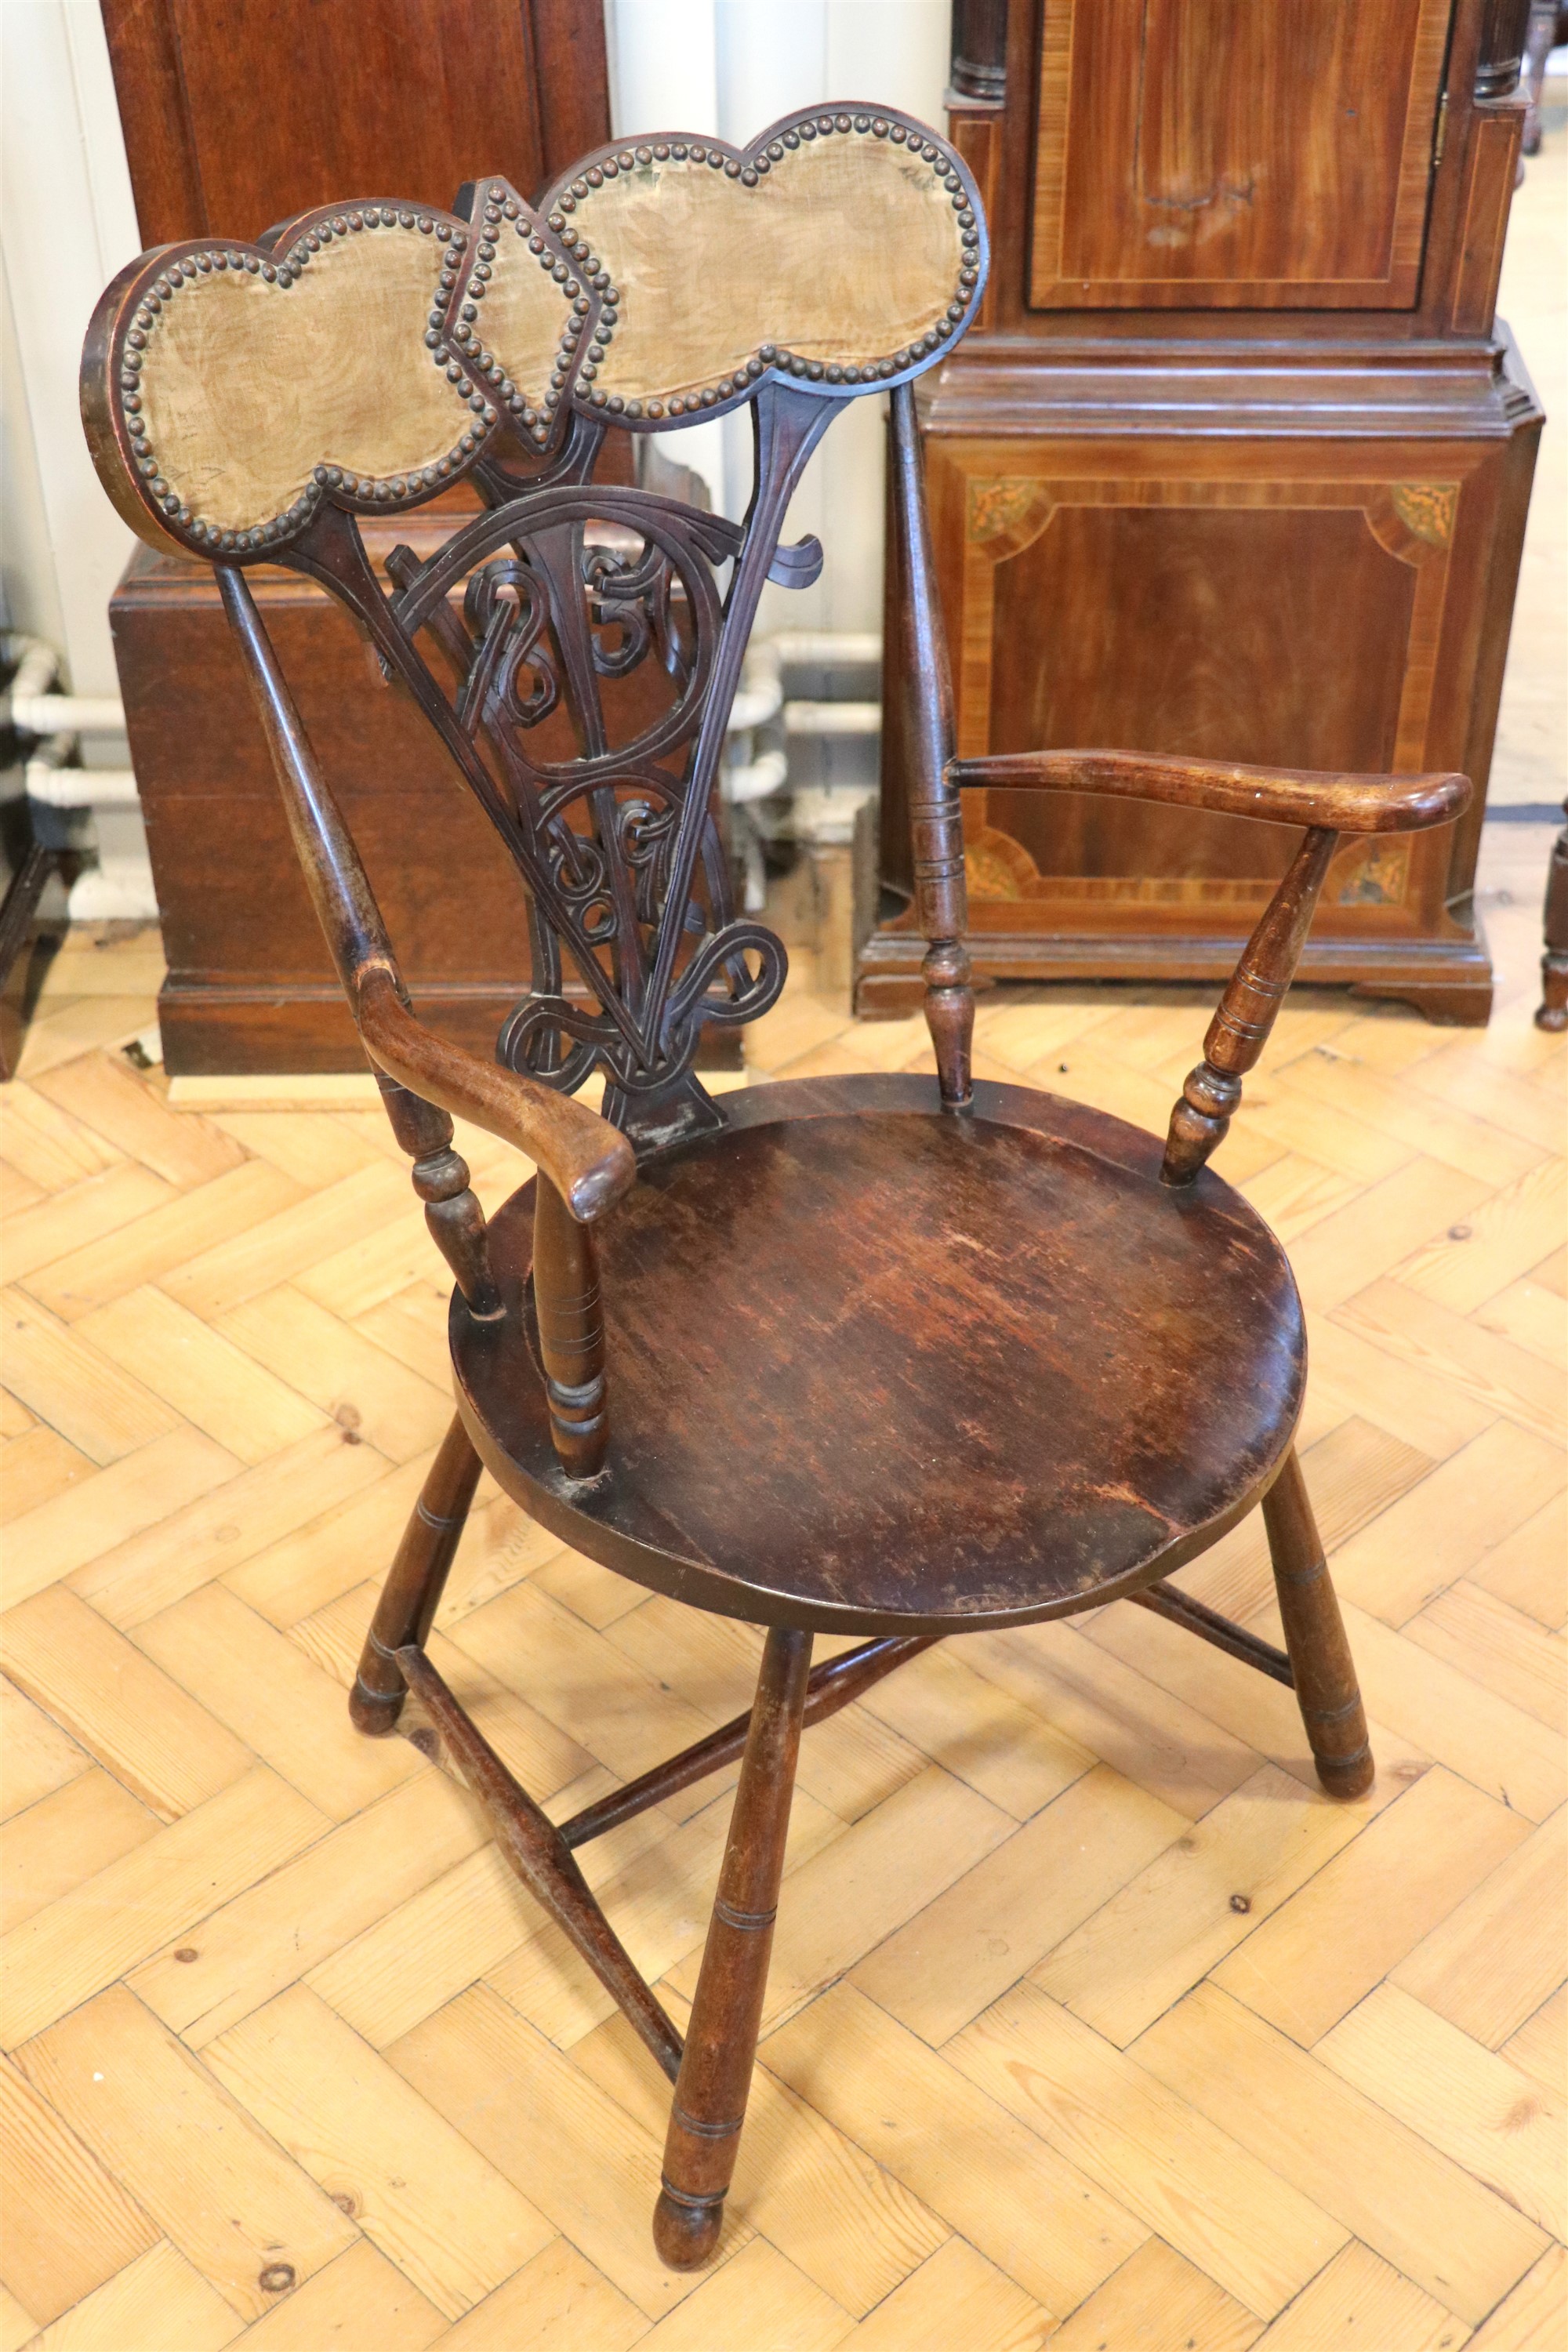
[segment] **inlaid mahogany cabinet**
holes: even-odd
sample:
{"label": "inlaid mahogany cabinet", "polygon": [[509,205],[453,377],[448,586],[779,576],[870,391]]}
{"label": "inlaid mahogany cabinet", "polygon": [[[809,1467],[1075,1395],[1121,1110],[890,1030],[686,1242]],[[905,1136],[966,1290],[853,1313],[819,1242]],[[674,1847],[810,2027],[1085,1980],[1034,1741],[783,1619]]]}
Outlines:
{"label": "inlaid mahogany cabinet", "polygon": [[[956,0],[950,134],[982,185],[995,251],[988,296],[964,346],[923,380],[919,395],[937,571],[955,665],[957,743],[965,756],[1100,742],[1220,759],[1396,772],[1463,767],[1479,789],[1466,818],[1424,835],[1342,843],[1325,883],[1301,976],[1409,1001],[1439,1020],[1485,1021],[1491,971],[1470,894],[1541,411],[1495,304],[1525,101],[1515,94],[1529,0]],[[971,949],[981,979],[1206,978],[1226,969],[1291,854],[1288,835],[1214,814],[990,788],[965,800]],[[883,917],[858,958],[858,1010],[900,1013],[918,1002],[921,946],[908,843],[909,682],[889,667],[883,750]],[[907,591],[894,544],[888,576],[889,628]]]}
{"label": "inlaid mahogany cabinet", "polygon": [[[747,2103],[801,1733],[936,1640],[1135,1601],[1294,1688],[1324,1788],[1354,1798],[1373,1774],[1352,1665],[1292,1444],[1306,1378],[1301,1308],[1282,1250],[1251,1207],[1209,1168],[1346,845],[1400,848],[1462,814],[1462,775],[1316,773],[1115,751],[957,755],[912,387],[956,345],[984,297],[987,241],[973,177],[947,143],[894,113],[850,105],[783,121],[743,150],[666,132],[594,152],[531,207],[498,175],[464,189],[450,213],[383,198],[313,206],[252,244],[200,236],[142,255],[102,298],[84,355],[84,417],[104,487],[145,538],[211,565],[271,751],[280,805],[357,1028],[455,1283],[448,1326],[458,1410],[379,1601],[350,1706],[363,1732],[390,1734],[405,1707],[488,1810],[500,1850],[605,1983],[675,2087],[654,2236],[668,2263],[696,2265],[714,2249]],[[809,584],[823,550],[780,535],[800,470],[847,401],[890,389],[902,600],[893,658],[908,681],[910,852],[936,1073],[785,1082],[710,1097],[692,1067],[703,1024],[735,1027],[774,1003],[785,973],[781,943],[731,908],[710,790],[762,584]],[[1274,828],[1291,844],[1287,870],[1240,956],[1163,1139],[1069,1101],[973,1079],[963,805],[989,792],[1051,809],[1066,796]],[[555,1827],[442,1682],[426,1645],[482,1462],[529,1513],[595,1560],[662,1594],[767,1628],[755,1705],[741,1718]],[[331,778],[332,732],[306,727],[254,580],[268,565],[319,582],[353,618],[388,696],[426,730],[433,784],[526,890],[533,974],[484,1057],[435,1034],[413,1001]],[[585,1841],[739,1757],[741,1775],[694,2005],[684,2037],[630,1959],[574,1859]],[[595,474],[617,440],[738,407],[752,419],[756,480],[742,525]],[[1184,1594],[1172,1574],[1260,1506],[1275,1565],[1287,1646],[1277,1649]],[[538,1174],[486,1218],[453,1141],[456,1113],[521,1146]],[[464,904],[468,833],[460,857],[410,884]],[[430,530],[431,501],[458,479],[479,504]],[[378,570],[366,535],[408,519]],[[814,1667],[816,1635],[861,1637]],[[596,1074],[602,1114],[573,1097]]]}

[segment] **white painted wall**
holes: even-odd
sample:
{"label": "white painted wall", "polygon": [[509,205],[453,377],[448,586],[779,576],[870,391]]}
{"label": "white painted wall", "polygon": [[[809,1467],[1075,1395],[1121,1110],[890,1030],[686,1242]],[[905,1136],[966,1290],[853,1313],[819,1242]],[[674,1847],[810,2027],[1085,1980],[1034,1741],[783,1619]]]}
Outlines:
{"label": "white painted wall", "polygon": [[133,541],[100,488],[81,436],[76,386],[80,347],[93,305],[108,279],[141,248],[98,0],[0,0],[0,258],[4,262],[5,317],[0,334],[0,583],[6,625],[47,636],[64,654],[66,681],[77,694],[111,694],[117,690],[106,607]]}
{"label": "white painted wall", "polygon": [[[65,654],[65,683],[80,694],[115,691],[106,604],[133,542],[96,483],[79,428],[75,381],[81,340],[97,294],[140,245],[98,0],[0,0],[0,623],[48,636]],[[615,130],[623,134],[668,128],[743,142],[787,110],[831,100],[889,103],[937,124],[947,68],[950,0],[605,0]],[[823,580],[802,595],[770,589],[762,625],[872,629],[879,625],[882,514],[882,401],[871,396],[851,404],[823,444],[795,500],[790,534],[816,530],[829,551]],[[720,420],[668,436],[670,453],[701,468],[724,510],[740,515],[750,486],[750,442],[745,420]]]}
{"label": "white painted wall", "polygon": [[[896,107],[940,127],[949,59],[951,0],[605,0],[613,125],[618,136],[663,130],[714,134],[738,145],[791,110],[830,101],[859,100]],[[786,537],[816,531],[828,552],[823,574],[814,590],[766,590],[758,628],[806,627],[861,631],[881,627],[885,394],[850,403],[819,447],[792,506]],[[739,520],[750,493],[750,423],[742,416],[702,423],[665,437],[669,454],[697,467],[710,479],[716,505]]]}

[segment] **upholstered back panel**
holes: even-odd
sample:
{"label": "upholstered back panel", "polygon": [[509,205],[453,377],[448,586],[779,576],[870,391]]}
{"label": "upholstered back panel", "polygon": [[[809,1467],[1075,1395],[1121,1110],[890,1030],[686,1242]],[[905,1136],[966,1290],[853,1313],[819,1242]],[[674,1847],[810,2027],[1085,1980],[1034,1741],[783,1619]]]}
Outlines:
{"label": "upholstered back panel", "polygon": [[771,362],[816,381],[851,384],[888,380],[934,352],[963,318],[979,277],[979,232],[971,193],[946,150],[887,116],[839,110],[790,123],[737,153],[715,142],[666,138],[606,152],[579,168],[543,201],[550,226],[578,252],[595,256],[620,293],[619,315],[597,367],[593,397],[616,414],[655,419],[719,404]]}
{"label": "upholstered back panel", "polygon": [[300,215],[251,246],[195,241],[142,256],[100,301],[83,357],[82,413],[101,478],[122,512],[146,536],[240,560],[291,541],[323,500],[362,510],[417,504],[464,473],[504,427],[527,448],[552,449],[572,408],[647,431],[751,398],[762,382],[787,376],[835,399],[918,374],[964,329],[984,285],[985,238],[973,186],[953,152],[919,125],[872,109],[841,108],[788,118],[743,150],[670,133],[605,150],[578,166],[533,210],[501,179],[479,180],[451,215],[401,203],[356,201]]}
{"label": "upholstered back panel", "polygon": [[[131,266],[100,302],[83,362],[83,410],[90,444],[111,496],[124,473],[163,530],[213,552],[286,537],[329,485],[362,508],[406,503],[457,477],[506,416],[525,442],[544,447],[552,438],[582,341],[597,320],[599,305],[509,185],[486,182],[483,205],[498,216],[477,239],[468,220],[403,205],[355,203],[301,215],[257,245],[167,247]],[[483,287],[487,341],[482,350],[471,330],[473,285]]]}
{"label": "upholstered back panel", "polygon": [[[444,328],[456,301],[461,223],[386,205],[313,216],[284,247],[295,261],[262,273],[263,255],[229,252],[226,266],[171,269],[144,298],[141,425],[154,467],[208,525],[235,532],[265,524],[295,504],[321,464],[369,480],[451,471],[472,449],[473,392],[460,390],[463,370],[437,360],[425,342],[432,323]],[[522,222],[499,239],[485,319],[495,361],[527,404],[542,410],[556,358],[571,350],[572,300],[527,247]]]}

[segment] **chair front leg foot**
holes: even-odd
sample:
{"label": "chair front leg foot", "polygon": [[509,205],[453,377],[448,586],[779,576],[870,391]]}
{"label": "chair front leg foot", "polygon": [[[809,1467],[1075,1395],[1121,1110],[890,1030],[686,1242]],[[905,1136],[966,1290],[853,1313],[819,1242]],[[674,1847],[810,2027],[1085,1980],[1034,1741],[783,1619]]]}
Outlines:
{"label": "chair front leg foot", "polygon": [[459,1417],[455,1419],[435,1458],[393,1564],[364,1645],[350,1702],[351,1719],[367,1736],[384,1737],[395,1729],[407,1691],[395,1652],[410,1643],[422,1645],[429,1632],[469,1509],[480,1469],[479,1460]]}
{"label": "chair front leg foot", "polygon": [[812,1650],[811,1633],[774,1628],[768,1635],[721,1877],[675,2093],[653,2230],[657,2252],[672,2269],[688,2270],[706,2263],[717,2244],[744,2118],[763,2002]]}
{"label": "chair front leg foot", "polygon": [[1264,1500],[1263,1509],[1285,1636],[1304,1725],[1320,1780],[1327,1793],[1343,1801],[1363,1795],[1373,1781],[1374,1765],[1354,1665],[1295,1449]]}

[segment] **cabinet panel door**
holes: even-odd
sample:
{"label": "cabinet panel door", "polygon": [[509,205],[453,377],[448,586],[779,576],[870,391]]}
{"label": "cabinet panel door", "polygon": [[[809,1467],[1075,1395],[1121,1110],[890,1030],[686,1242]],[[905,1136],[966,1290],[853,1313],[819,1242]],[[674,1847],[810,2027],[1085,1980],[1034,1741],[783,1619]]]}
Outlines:
{"label": "cabinet panel door", "polygon": [[397,197],[446,207],[462,182],[488,172],[503,172],[525,194],[609,133],[602,14],[595,0],[103,0],[103,12],[142,235],[147,245],[205,234],[248,237],[305,207],[356,195]]}
{"label": "cabinet panel door", "polygon": [[[1452,683],[1465,670],[1464,622],[1449,595],[1468,487],[1483,452],[1464,446],[1173,440],[1142,443],[965,444],[955,458],[938,444],[930,464],[959,657],[957,732],[960,754],[1100,745],[1271,765],[1383,774],[1454,764],[1464,736],[1451,708]],[[991,791],[964,793],[972,929],[1108,933],[1144,925],[1168,935],[1249,927],[1289,859],[1295,835],[1252,821],[1092,796]],[[1439,919],[1451,843],[1435,834],[1342,843],[1316,918],[1318,934],[1410,935]]]}
{"label": "cabinet panel door", "polygon": [[1416,299],[1450,0],[1044,0],[1030,300],[1036,308],[1413,308]]}

